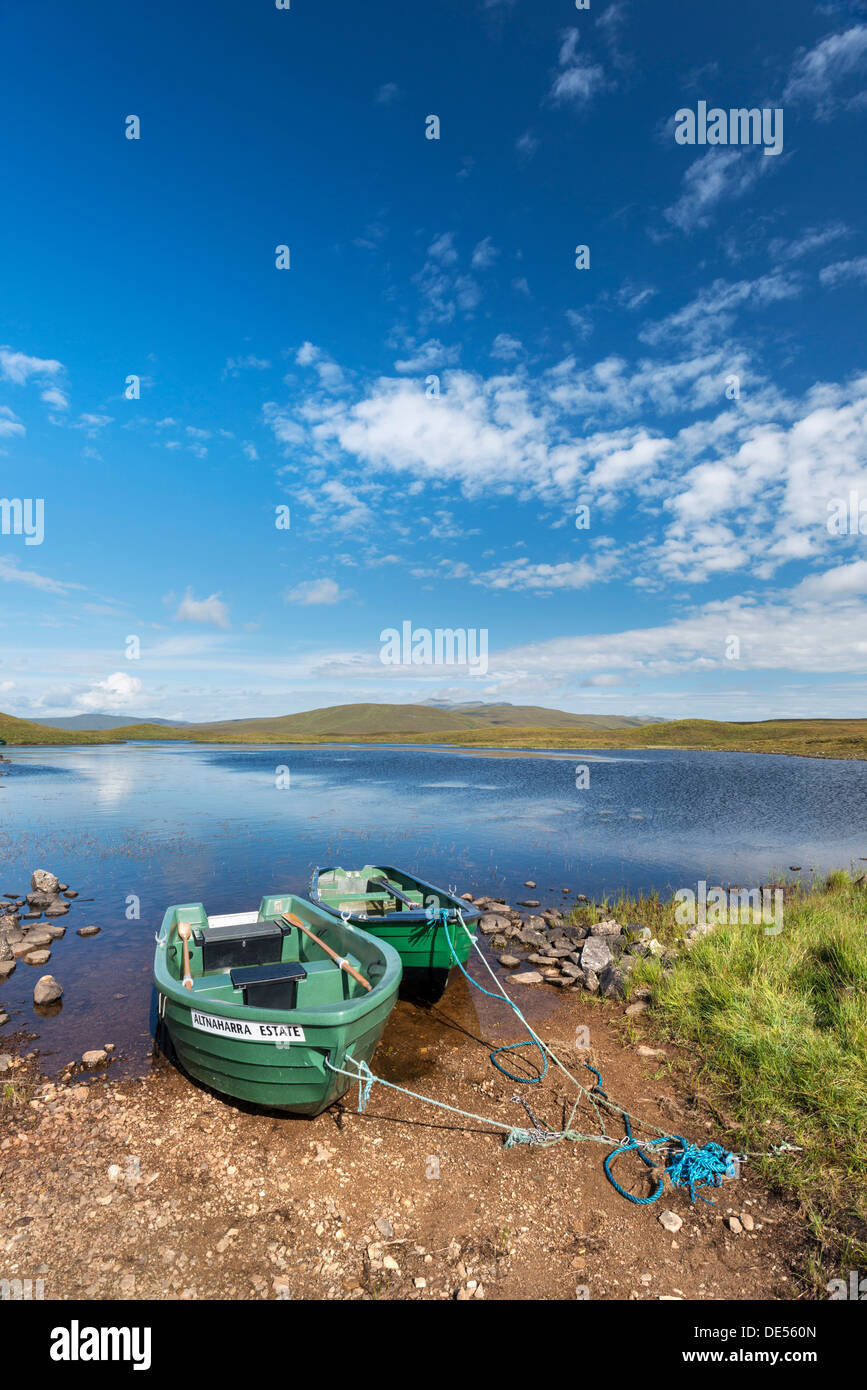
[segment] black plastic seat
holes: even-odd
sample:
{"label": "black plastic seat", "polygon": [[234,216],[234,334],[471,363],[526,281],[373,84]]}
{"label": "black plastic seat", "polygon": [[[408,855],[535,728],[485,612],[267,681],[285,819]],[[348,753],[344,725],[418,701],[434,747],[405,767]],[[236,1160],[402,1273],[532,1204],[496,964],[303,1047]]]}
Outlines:
{"label": "black plastic seat", "polygon": [[193,932],[193,943],[202,950],[204,973],[244,965],[258,965],[281,959],[283,938],[292,931],[288,924],[270,920],[235,926],[213,926],[206,930],[198,929]]}
{"label": "black plastic seat", "polygon": [[229,972],[233,987],[242,990],[245,1005],[269,1009],[291,1010],[296,1007],[298,983],[307,978],[307,972],[303,965],[296,961],[283,963],[265,964],[233,969]]}

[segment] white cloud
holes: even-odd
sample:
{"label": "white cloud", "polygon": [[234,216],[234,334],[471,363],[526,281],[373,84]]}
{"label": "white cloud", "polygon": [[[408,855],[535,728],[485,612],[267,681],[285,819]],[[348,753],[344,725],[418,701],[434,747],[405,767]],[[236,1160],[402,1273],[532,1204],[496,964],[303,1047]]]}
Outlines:
{"label": "white cloud", "polygon": [[820,282],[827,287],[835,288],[841,284],[852,282],[867,284],[867,256],[862,256],[857,258],[836,262],[824,267],[819,274]]}
{"label": "white cloud", "polygon": [[406,344],[411,356],[395,361],[395,369],[400,372],[407,373],[430,371],[457,363],[460,353],[460,345],[444,346],[438,338],[432,338],[417,346],[412,339]]}
{"label": "white cloud", "polygon": [[115,672],[102,681],[96,682],[91,689],[75,697],[74,703],[83,711],[100,711],[113,712],[127,709],[134,703],[143,687],[141,679],[124,672]]}
{"label": "white cloud", "polygon": [[333,605],[351,596],[351,591],[341,590],[337,582],[329,578],[323,578],[316,580],[304,581],[287,592],[284,596],[285,602],[296,603],[304,606],[323,605]]}
{"label": "white cloud", "polygon": [[7,407],[0,407],[0,437],[6,437],[23,436],[26,432],[25,427],[11,409]]}
{"label": "white cloud", "polygon": [[230,624],[229,610],[218,592],[202,600],[196,599],[188,589],[175,614],[176,620],[204,624],[212,624],[223,629],[229,628]]}
{"label": "white cloud", "polygon": [[569,104],[580,108],[586,106],[595,96],[609,85],[601,65],[579,55],[577,51],[581,31],[573,27],[564,34],[559,55],[559,73],[555,76],[548,99],[555,104]]}
{"label": "white cloud", "polygon": [[238,377],[242,371],[247,370],[263,371],[269,369],[272,365],[269,360],[249,354],[241,357],[228,359],[221,373],[222,377]]}
{"label": "white cloud", "polygon": [[0,582],[18,583],[31,588],[60,595],[72,590],[81,590],[85,586],[72,582],[55,580],[30,569],[23,569],[15,557],[3,555],[0,559]]}
{"label": "white cloud", "polygon": [[681,194],[674,204],[665,209],[663,215],[671,225],[686,233],[708,226],[715,208],[723,201],[727,204],[744,195],[760,177],[778,164],[778,160],[762,158],[762,150],[741,150],[722,149],[708,151],[693,162],[684,173]]}
{"label": "white cloud", "polygon": [[829,119],[835,112],[843,101],[836,89],[849,78],[863,70],[867,62],[867,25],[856,25],[844,32],[830,35],[821,40],[814,48],[802,51],[793,65],[783,95],[783,100],[791,102],[803,101],[811,104],[820,119]]}
{"label": "white cloud", "polygon": [[6,379],[20,385],[26,384],[31,377],[52,377],[64,371],[63,363],[53,359],[42,359],[13,350],[8,347],[0,347],[0,373]]}

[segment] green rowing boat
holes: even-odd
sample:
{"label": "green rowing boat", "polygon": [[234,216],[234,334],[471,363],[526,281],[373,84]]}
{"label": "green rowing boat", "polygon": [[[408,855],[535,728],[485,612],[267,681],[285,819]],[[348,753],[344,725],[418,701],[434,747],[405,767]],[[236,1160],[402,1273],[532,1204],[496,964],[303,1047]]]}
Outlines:
{"label": "green rowing boat", "polygon": [[446,891],[393,866],[365,866],[361,869],[315,868],[310,882],[311,901],[355,927],[362,929],[397,950],[404,967],[405,991],[435,1003],[445,990],[456,957],[463,966],[471,951],[471,938],[460,924],[459,913],[469,928],[480,918],[479,910],[450,891]]}
{"label": "green rowing boat", "polygon": [[318,1114],[347,1090],[352,1081],[333,1069],[346,1067],[347,1060],[370,1062],[397,997],[402,971],[400,959],[391,946],[290,894],[264,897],[258,911],[208,918],[202,903],[171,906],[165,914],[155,950],[154,978],[159,1000],[159,1015],[180,1064],[191,1077],[228,1096],[260,1105],[310,1115]]}

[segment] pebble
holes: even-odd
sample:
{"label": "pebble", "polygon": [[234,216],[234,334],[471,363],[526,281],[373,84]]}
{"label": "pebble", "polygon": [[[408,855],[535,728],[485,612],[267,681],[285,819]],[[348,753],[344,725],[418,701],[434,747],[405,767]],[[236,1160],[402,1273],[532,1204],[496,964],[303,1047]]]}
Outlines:
{"label": "pebble", "polygon": [[529,880],[524,882],[524,886],[531,888],[536,888],[537,885],[535,881]]}
{"label": "pebble", "polygon": [[102,929],[98,926],[90,925],[77,929],[77,934],[81,937],[92,937],[99,933]]}
{"label": "pebble", "polygon": [[755,1225],[754,1218],[749,1213],[741,1212],[739,1219],[744,1229],[748,1232],[753,1232]]}
{"label": "pebble", "polygon": [[540,900],[518,900],[518,906],[534,908],[540,906]]}
{"label": "pebble", "polygon": [[664,1050],[652,1048],[645,1045],[639,1045],[636,1050],[638,1055],[645,1058],[664,1059],[666,1055]]}
{"label": "pebble", "polygon": [[107,1055],[103,1049],[96,1049],[85,1052],[82,1057],[82,1064],[87,1069],[96,1069],[108,1060]]}
{"label": "pebble", "polygon": [[682,1218],[675,1213],[669,1210],[665,1210],[659,1214],[658,1219],[659,1223],[668,1231],[673,1234],[678,1232],[681,1228],[683,1224]]}
{"label": "pebble", "polygon": [[726,1217],[726,1225],[731,1232],[735,1234],[741,1234],[744,1228],[740,1220],[735,1216]]}
{"label": "pebble", "polygon": [[4,1012],[0,1012],[0,1027],[6,1024],[9,1020],[10,1015]]}

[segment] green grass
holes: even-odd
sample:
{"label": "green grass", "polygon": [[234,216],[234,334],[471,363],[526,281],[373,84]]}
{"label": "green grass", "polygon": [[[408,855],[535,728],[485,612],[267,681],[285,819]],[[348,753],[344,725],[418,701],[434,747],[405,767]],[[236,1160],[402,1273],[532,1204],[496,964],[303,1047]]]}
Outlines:
{"label": "green grass", "polygon": [[[775,1187],[796,1197],[813,1233],[825,1271],[867,1265],[867,878],[838,871],[811,892],[797,885],[787,890],[782,934],[769,938],[760,926],[720,926],[681,953],[668,975],[656,961],[641,962],[634,977],[652,986],[654,1008],[646,1017],[661,1036],[685,1046],[693,1054],[689,1069],[693,1086],[708,1094],[730,1127],[721,1141],[733,1149],[765,1152],[782,1141],[797,1144],[803,1151],[752,1160]],[[616,919],[649,925],[659,940],[673,944],[685,929],[674,924],[674,904],[654,896],[609,903]],[[578,909],[575,917],[588,919],[592,909]]]}

